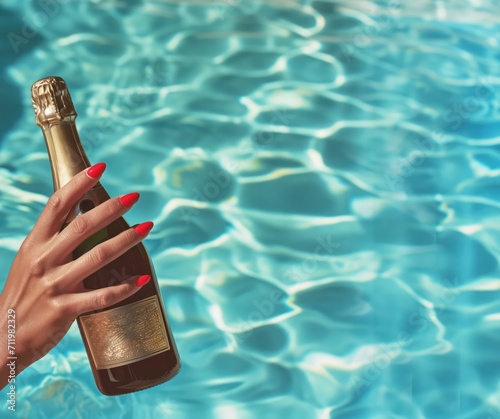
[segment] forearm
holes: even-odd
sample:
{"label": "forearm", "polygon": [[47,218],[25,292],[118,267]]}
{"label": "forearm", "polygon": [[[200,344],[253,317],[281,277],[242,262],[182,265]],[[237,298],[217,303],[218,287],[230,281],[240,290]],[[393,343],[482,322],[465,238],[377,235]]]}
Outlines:
{"label": "forearm", "polygon": [[8,385],[15,385],[16,377],[24,367],[21,367],[21,360],[19,348],[19,343],[17,337],[17,319],[16,310],[12,307],[10,307],[4,297],[5,293],[0,294],[0,387],[3,388]]}
{"label": "forearm", "polygon": [[9,374],[10,372],[6,362],[4,362],[5,359],[2,355],[1,359],[0,368],[0,388],[2,389],[8,384],[9,380]]}
{"label": "forearm", "polygon": [[0,387],[6,391],[8,398],[8,409],[14,411],[16,408],[16,377],[18,373],[17,368],[18,367],[17,358],[15,354],[15,339],[12,338],[13,333],[8,333],[12,331],[12,321],[9,327],[9,312],[4,309],[0,302]]}
{"label": "forearm", "polygon": [[[3,389],[9,382],[13,382],[15,379],[16,370],[15,347],[15,324],[9,323],[9,309],[6,309],[3,299],[0,296],[0,387]],[[11,352],[15,354],[11,356]],[[15,312],[10,314],[14,314],[15,318]]]}

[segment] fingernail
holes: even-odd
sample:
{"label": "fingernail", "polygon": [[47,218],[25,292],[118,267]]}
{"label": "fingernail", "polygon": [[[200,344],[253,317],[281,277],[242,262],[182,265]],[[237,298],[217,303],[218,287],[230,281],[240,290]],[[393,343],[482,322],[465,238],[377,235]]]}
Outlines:
{"label": "fingernail", "polygon": [[99,178],[102,174],[106,168],[106,164],[102,162],[94,165],[90,167],[87,171],[87,175],[92,178],[95,179]]}
{"label": "fingernail", "polygon": [[133,228],[135,230],[137,234],[144,237],[148,235],[149,231],[150,232],[154,225],[154,223],[150,221],[139,224]]}
{"label": "fingernail", "polygon": [[136,279],[135,284],[137,287],[141,287],[148,283],[149,282],[151,278],[150,275],[143,275]]}
{"label": "fingernail", "polygon": [[132,192],[134,193],[129,193],[120,197],[119,199],[121,203],[124,207],[128,208],[135,204],[138,200],[140,196],[140,194],[136,192]]}

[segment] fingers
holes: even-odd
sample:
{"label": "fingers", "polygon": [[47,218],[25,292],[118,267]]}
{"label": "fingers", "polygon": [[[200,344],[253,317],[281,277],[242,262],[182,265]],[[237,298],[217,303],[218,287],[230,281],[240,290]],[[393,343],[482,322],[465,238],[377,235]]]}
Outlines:
{"label": "fingers", "polygon": [[65,286],[69,288],[76,286],[85,278],[89,276],[108,264],[123,254],[142,240],[148,235],[153,226],[153,222],[145,222],[127,230],[114,237],[99,244],[77,259],[60,267],[64,273],[62,281],[65,282]]}
{"label": "fingers", "polygon": [[82,242],[108,225],[128,211],[139,199],[139,194],[135,192],[118,197],[110,199],[99,205],[88,212],[75,218],[55,239],[51,251],[52,254],[57,255],[60,261],[64,261]]}
{"label": "fingers", "polygon": [[134,294],[136,292],[150,280],[150,275],[143,275],[141,276],[135,276],[125,281],[121,284],[99,289],[65,296],[65,303],[75,316],[92,311],[104,309],[118,303]]}
{"label": "fingers", "polygon": [[33,234],[45,239],[56,235],[61,229],[71,208],[75,205],[82,196],[96,184],[107,166],[103,163],[98,163],[74,176],[68,183],[54,193],[49,199],[46,205],[33,229]]}

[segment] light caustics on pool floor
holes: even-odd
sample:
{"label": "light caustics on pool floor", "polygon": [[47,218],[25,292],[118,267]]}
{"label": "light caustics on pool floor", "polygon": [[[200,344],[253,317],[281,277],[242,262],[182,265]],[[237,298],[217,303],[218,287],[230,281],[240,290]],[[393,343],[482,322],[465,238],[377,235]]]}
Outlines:
{"label": "light caustics on pool floor", "polygon": [[[499,370],[500,318],[498,169],[500,165],[498,99],[500,30],[486,19],[499,9],[494,1],[421,2],[410,7],[397,2],[238,2],[65,2],[40,28],[35,46],[19,44],[20,52],[5,71],[23,94],[24,113],[0,145],[0,255],[5,272],[50,194],[52,185],[45,148],[29,104],[29,87],[34,80],[50,74],[64,76],[73,93],[81,136],[91,162],[106,161],[109,167],[103,182],[113,196],[137,189],[142,195],[140,205],[126,216],[131,223],[153,218],[157,226],[146,243],[152,254],[183,363],[182,373],[168,384],[129,396],[106,399],[96,390],[76,326],[54,351],[19,376],[18,417],[49,418],[159,418],[498,418],[500,414]],[[40,6],[7,2],[4,6],[21,17],[32,16]]]}

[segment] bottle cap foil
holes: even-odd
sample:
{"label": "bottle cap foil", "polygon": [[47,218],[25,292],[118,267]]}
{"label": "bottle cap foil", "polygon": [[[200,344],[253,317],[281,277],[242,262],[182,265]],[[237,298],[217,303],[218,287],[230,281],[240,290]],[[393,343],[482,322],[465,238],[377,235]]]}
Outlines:
{"label": "bottle cap foil", "polygon": [[41,79],[34,83],[31,90],[32,94],[32,102],[36,117],[36,124],[43,129],[47,129],[56,124],[75,121],[77,114],[74,108],[73,103],[65,82],[61,77],[53,76]]}

